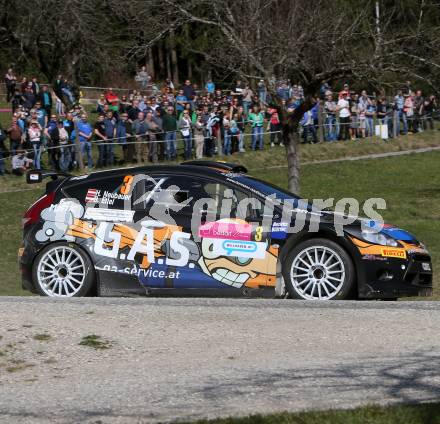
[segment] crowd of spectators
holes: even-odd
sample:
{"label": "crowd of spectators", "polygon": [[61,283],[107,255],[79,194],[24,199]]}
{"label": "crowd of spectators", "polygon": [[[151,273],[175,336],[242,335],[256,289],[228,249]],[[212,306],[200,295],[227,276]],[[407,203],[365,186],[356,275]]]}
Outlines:
{"label": "crowd of spectators", "polygon": [[[42,168],[42,154],[47,151],[49,168],[67,172],[78,166],[79,158],[75,143],[79,143],[79,151],[85,166],[89,168],[111,166],[115,164],[153,162],[176,159],[180,153],[185,159],[226,155],[265,148],[265,141],[272,147],[283,144],[281,123],[276,108],[271,106],[270,96],[263,79],[254,87],[238,79],[229,90],[220,90],[210,78],[202,89],[188,79],[177,89],[169,78],[159,88],[153,85],[146,69],[142,68],[135,77],[140,89],[123,91],[106,89],[93,104],[86,106],[75,87],[60,75],[52,87],[39,83],[37,78],[17,80],[11,68],[5,76],[6,98],[12,109],[12,122],[6,129],[0,129],[0,175],[5,173],[5,158],[10,155],[13,174],[22,175],[29,167]],[[387,133],[390,137],[433,128],[433,115],[436,109],[435,96],[423,97],[420,91],[413,92],[409,84],[391,100],[381,95],[367,95],[366,91],[354,93],[346,83],[341,91],[333,91],[328,84],[323,84],[320,91],[321,101],[303,116],[300,125],[303,143],[318,143],[319,139],[328,142],[351,139],[356,140],[375,135],[376,125],[387,127]],[[288,80],[277,83],[277,95],[289,111],[299,106],[304,98],[304,91],[300,84],[291,84]],[[97,155],[92,155],[93,145],[96,145]],[[4,143],[9,137],[9,149]],[[317,136],[322,127],[322,137]]]}

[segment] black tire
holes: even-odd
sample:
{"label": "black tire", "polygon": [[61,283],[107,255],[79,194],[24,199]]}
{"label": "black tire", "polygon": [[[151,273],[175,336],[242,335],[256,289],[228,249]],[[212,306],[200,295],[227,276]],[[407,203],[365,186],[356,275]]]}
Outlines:
{"label": "black tire", "polygon": [[[346,251],[338,244],[330,240],[322,238],[313,238],[299,243],[288,253],[283,268],[283,275],[287,290],[291,298],[311,300],[315,299],[332,300],[340,300],[354,297],[355,285],[355,269],[352,260]],[[325,255],[322,260],[323,264],[329,259],[329,265],[319,267],[319,260],[313,265],[315,256],[310,260],[307,254],[318,252],[318,259],[321,252]],[[334,253],[334,257],[331,256],[330,252]],[[310,263],[310,268],[305,264]],[[331,285],[338,289],[334,290]],[[303,274],[294,274],[295,272],[301,273]],[[292,268],[295,262],[295,269]],[[339,279],[339,283],[334,282]],[[337,272],[340,268],[341,272]]]}
{"label": "black tire", "polygon": [[[33,264],[32,272],[33,282],[36,291],[43,296],[60,297],[83,297],[92,294],[96,286],[96,277],[94,268],[90,257],[79,247],[73,243],[56,242],[48,245],[39,252]],[[54,287],[58,288],[54,292],[50,289]],[[71,266],[65,265],[71,262]],[[63,251],[64,253],[64,262],[63,259]],[[54,254],[58,251],[58,255]]]}

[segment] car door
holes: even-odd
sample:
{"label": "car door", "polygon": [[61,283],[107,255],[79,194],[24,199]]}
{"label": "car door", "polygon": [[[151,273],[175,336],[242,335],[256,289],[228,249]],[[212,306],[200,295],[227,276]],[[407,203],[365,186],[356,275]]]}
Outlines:
{"label": "car door", "polygon": [[206,288],[241,289],[245,287],[257,288],[269,284],[275,273],[276,257],[270,247],[270,232],[262,226],[264,216],[246,207],[246,211],[240,210],[240,205],[250,197],[246,192],[219,179],[196,176],[178,176],[168,175],[162,187],[166,195],[158,196],[162,199],[171,199],[173,207],[169,209],[169,216],[184,233],[190,234],[190,238],[184,242],[190,251],[188,269],[182,269],[180,274],[186,278],[174,283],[174,288],[178,285],[190,288]]}
{"label": "car door", "polygon": [[[155,176],[155,184],[150,185],[138,186],[134,189],[137,200],[134,205],[137,220],[143,213],[143,220],[157,226],[155,230],[155,250],[157,257],[155,263],[150,265],[150,271],[141,276],[142,283],[151,288],[200,289],[221,289],[230,287],[215,279],[201,267],[200,243],[198,239],[198,227],[195,223],[194,210],[201,205],[200,200],[208,195],[202,190],[206,180],[197,176],[184,176],[171,173],[165,173]],[[206,211],[215,218],[217,217],[217,210]],[[207,219],[205,214],[202,219]]]}

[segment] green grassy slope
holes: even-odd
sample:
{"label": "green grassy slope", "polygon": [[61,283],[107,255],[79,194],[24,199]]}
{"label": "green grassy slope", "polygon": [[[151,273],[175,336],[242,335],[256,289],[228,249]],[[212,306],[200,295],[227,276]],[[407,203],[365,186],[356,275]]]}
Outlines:
{"label": "green grassy slope", "polygon": [[[370,197],[381,197],[386,200],[387,209],[382,213],[386,221],[402,227],[412,232],[427,245],[433,256],[434,269],[440,269],[440,179],[438,169],[440,161],[440,152],[431,152],[404,156],[339,163],[308,165],[302,168],[302,196],[306,198],[332,198],[354,197],[361,202]],[[21,218],[26,208],[43,192],[42,187],[26,186],[21,180],[8,176],[0,184],[0,263],[3,275],[0,284],[0,294],[21,294],[16,262],[16,252],[20,242],[21,232]],[[287,183],[286,168],[267,169],[262,166],[257,170],[255,160],[244,155],[242,161],[253,170],[252,174],[286,188]],[[436,273],[435,280],[435,298],[440,299],[440,277]],[[272,151],[266,151],[258,157],[268,157],[269,162]]]}
{"label": "green grassy slope", "polygon": [[263,416],[253,416],[242,418],[231,418],[212,420],[203,420],[194,422],[191,424],[435,424],[440,422],[440,403],[426,403],[428,404],[406,405],[401,405],[388,407],[370,406],[349,410],[339,410],[315,412],[286,413]]}

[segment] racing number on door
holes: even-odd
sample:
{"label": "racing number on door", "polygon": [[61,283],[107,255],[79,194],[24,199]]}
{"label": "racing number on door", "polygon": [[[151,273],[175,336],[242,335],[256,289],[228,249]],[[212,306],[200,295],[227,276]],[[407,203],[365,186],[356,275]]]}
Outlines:
{"label": "racing number on door", "polygon": [[133,179],[133,176],[130,175],[126,175],[123,180],[123,184],[120,190],[120,193],[123,194],[129,194],[129,192],[130,192]]}
{"label": "racing number on door", "polygon": [[255,231],[255,238],[254,238],[256,242],[258,242],[262,241],[263,237],[263,228],[262,226],[258,226]]}

